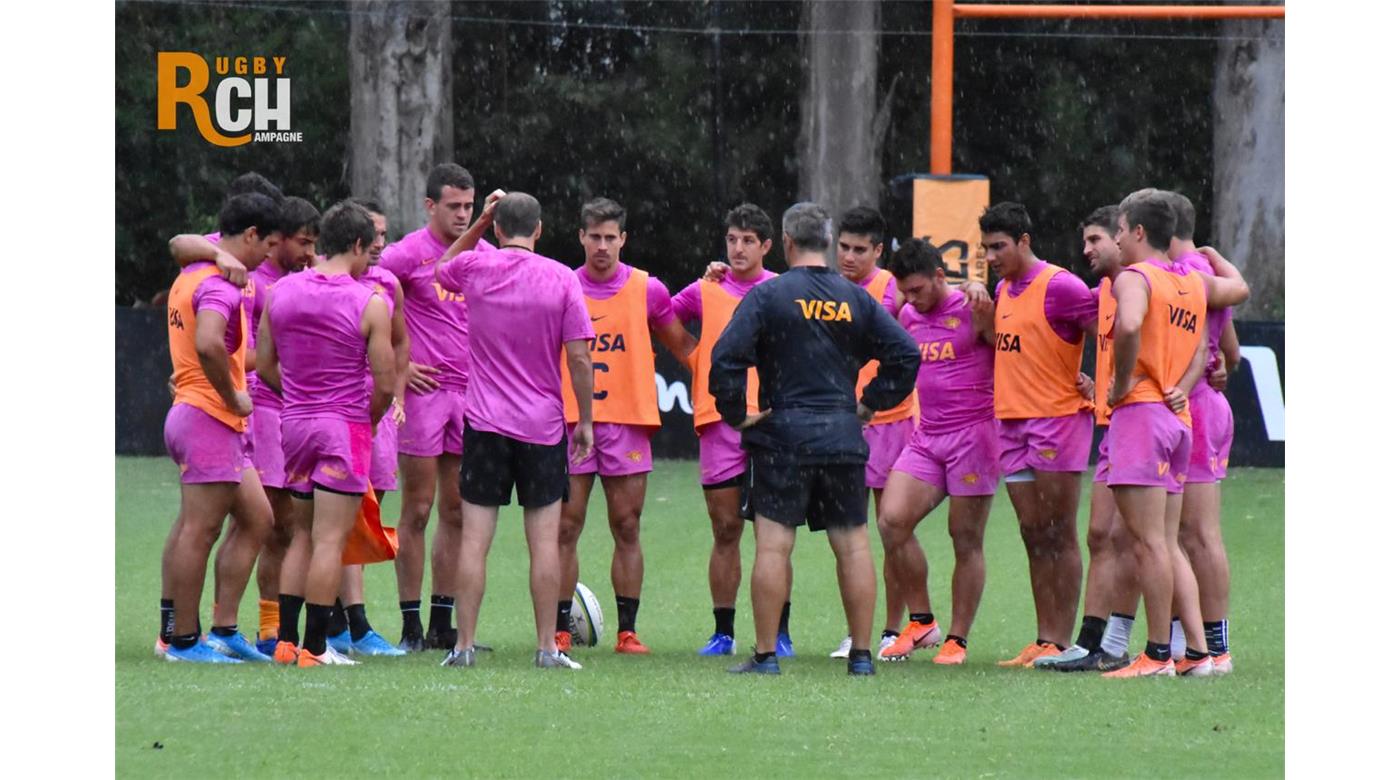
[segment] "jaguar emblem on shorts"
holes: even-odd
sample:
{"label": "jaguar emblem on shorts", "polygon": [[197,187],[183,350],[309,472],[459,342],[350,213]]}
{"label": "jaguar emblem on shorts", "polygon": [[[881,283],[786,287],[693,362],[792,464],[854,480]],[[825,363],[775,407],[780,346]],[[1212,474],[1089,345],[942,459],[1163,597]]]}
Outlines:
{"label": "jaguar emblem on shorts", "polygon": [[642,457],[642,453],[638,450],[632,450],[627,453],[627,458],[634,462],[640,462]]}
{"label": "jaguar emblem on shorts", "polygon": [[1058,450],[1051,448],[1040,450],[1039,454],[1045,461],[1054,460],[1058,454]]}
{"label": "jaguar emblem on shorts", "polygon": [[976,484],[979,480],[979,475],[970,473],[963,476],[962,481],[966,484],[971,485]]}
{"label": "jaguar emblem on shorts", "polygon": [[321,472],[337,479],[345,479],[349,474],[344,470],[327,464],[320,467]]}

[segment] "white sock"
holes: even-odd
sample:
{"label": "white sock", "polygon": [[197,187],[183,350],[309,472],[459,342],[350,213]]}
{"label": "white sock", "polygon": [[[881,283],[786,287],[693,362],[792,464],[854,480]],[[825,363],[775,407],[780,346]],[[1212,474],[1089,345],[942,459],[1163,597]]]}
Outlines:
{"label": "white sock", "polygon": [[1185,657],[1186,645],[1186,640],[1183,627],[1180,619],[1173,619],[1171,624],[1170,643],[1170,650],[1173,660],[1180,660]]}
{"label": "white sock", "polygon": [[1122,656],[1126,654],[1134,622],[1134,617],[1114,613],[1109,616],[1104,634],[1101,642],[1101,646],[1104,652],[1116,656]]}

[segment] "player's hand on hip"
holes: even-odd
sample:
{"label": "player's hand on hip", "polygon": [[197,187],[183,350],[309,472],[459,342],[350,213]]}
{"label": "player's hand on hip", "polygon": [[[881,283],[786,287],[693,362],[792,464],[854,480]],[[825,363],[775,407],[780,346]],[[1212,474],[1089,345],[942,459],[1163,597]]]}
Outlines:
{"label": "player's hand on hip", "polygon": [[858,402],[856,413],[858,418],[864,423],[868,423],[872,420],[875,413],[876,412],[863,404]]}
{"label": "player's hand on hip", "polygon": [[1077,376],[1076,388],[1082,397],[1090,401],[1094,400],[1095,383],[1093,379],[1081,371]]}
{"label": "player's hand on hip", "polygon": [[1229,373],[1225,366],[1223,361],[1219,361],[1209,373],[1207,380],[1210,387],[1219,392],[1224,392],[1228,384]]}
{"label": "player's hand on hip", "polygon": [[581,423],[576,424],[572,438],[571,455],[571,463],[576,464],[581,463],[590,456],[593,448],[593,432],[592,423]]}
{"label": "player's hand on hip", "polygon": [[1170,387],[1164,393],[1164,403],[1170,408],[1173,413],[1181,413],[1187,406],[1187,396],[1179,387]]}
{"label": "player's hand on hip", "polygon": [[406,416],[402,399],[396,396],[391,403],[391,417],[396,427],[402,427],[406,420]]}
{"label": "player's hand on hip", "polygon": [[408,386],[422,395],[438,389],[441,385],[431,376],[439,373],[438,369],[431,366],[415,363],[410,361],[408,365],[407,380]]}
{"label": "player's hand on hip", "polygon": [[249,394],[245,391],[236,391],[234,399],[234,403],[231,410],[240,417],[247,417],[251,415],[253,411],[253,405]]}
{"label": "player's hand on hip", "polygon": [[172,373],[167,382],[167,388],[173,402],[176,396],[177,390],[174,373]]}
{"label": "player's hand on hip", "polygon": [[221,276],[232,284],[240,288],[244,287],[247,282],[247,269],[238,259],[231,254],[223,250],[216,250],[215,264]]}
{"label": "player's hand on hip", "polygon": [[1134,375],[1125,385],[1115,381],[1111,387],[1107,397],[1107,403],[1109,407],[1116,407],[1143,378],[1141,375]]}
{"label": "player's hand on hip", "polygon": [[748,429],[759,423],[771,415],[771,409],[761,411],[757,413],[747,415],[745,419],[735,430],[742,431]]}
{"label": "player's hand on hip", "polygon": [[723,262],[716,261],[709,263],[701,280],[717,283],[723,280],[730,270],[730,266]]}

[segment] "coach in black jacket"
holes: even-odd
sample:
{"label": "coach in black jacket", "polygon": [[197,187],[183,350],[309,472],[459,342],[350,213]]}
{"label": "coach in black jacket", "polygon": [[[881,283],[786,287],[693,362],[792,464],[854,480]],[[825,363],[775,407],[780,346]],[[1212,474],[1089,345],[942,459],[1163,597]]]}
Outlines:
{"label": "coach in black jacket", "polygon": [[[819,205],[804,202],[791,207],[783,216],[783,244],[790,271],[748,292],[714,348],[709,382],[723,420],[743,432],[742,440],[749,457],[749,508],[755,516],[756,552],[751,583],[757,643],[755,656],[731,672],[779,673],[775,647],[780,611],[788,590],[787,574],[797,526],[806,523],[812,531],[826,530],[835,558],[853,644],[847,667],[851,674],[874,674],[870,648],[876,580],[868,543],[864,466],[868,453],[861,426],[875,412],[893,407],[913,391],[920,357],[913,340],[871,295],[827,266],[824,258],[831,241],[830,219]],[[749,416],[746,407],[747,369],[757,366],[762,412]],[[872,359],[880,360],[880,370],[858,403],[854,391],[860,367]]]}

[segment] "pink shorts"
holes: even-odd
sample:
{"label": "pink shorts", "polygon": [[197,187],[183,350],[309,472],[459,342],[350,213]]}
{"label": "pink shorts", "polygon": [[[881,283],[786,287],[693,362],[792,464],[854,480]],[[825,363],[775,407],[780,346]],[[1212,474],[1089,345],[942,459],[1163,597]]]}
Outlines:
{"label": "pink shorts", "polygon": [[420,394],[410,389],[404,398],[405,422],[398,432],[398,453],[416,457],[436,457],[443,454],[461,455],[465,391],[453,390],[444,386],[427,394]]}
{"label": "pink shorts", "polygon": [[1191,431],[1164,403],[1153,401],[1128,404],[1114,409],[1111,417],[1108,436],[1112,438],[1109,469],[1106,481],[1109,486],[1136,486],[1163,487],[1170,493],[1181,493],[1190,458]]}
{"label": "pink shorts", "polygon": [[373,438],[369,479],[373,489],[378,490],[393,491],[398,489],[398,428],[392,417],[391,408],[381,420],[375,431]]}
{"label": "pink shorts", "polygon": [[253,467],[249,454],[247,438],[197,407],[183,402],[171,406],[164,423],[164,437],[168,452],[179,468],[181,484],[241,483],[244,471]]}
{"label": "pink shorts", "polygon": [[1225,396],[1213,389],[1191,395],[1189,400],[1192,419],[1191,457],[1187,472],[1186,483],[1213,483],[1224,479],[1227,473],[1229,455],[1233,439],[1234,420],[1232,410]]}
{"label": "pink shorts", "polygon": [[248,432],[252,445],[252,462],[264,487],[284,488],[286,472],[282,442],[281,423],[281,411],[279,407],[260,406],[255,401],[253,414],[249,419],[249,428]]}
{"label": "pink shorts", "polygon": [[309,495],[315,486],[346,494],[359,494],[367,491],[372,445],[371,425],[367,422],[353,422],[331,417],[282,419],[282,429],[287,472],[286,490]]}
{"label": "pink shorts", "polygon": [[866,425],[863,430],[863,435],[869,449],[869,453],[865,471],[865,484],[867,488],[884,489],[891,470],[910,440],[915,428],[914,417],[877,425]]}
{"label": "pink shorts", "polygon": [[998,484],[1000,447],[996,420],[991,419],[949,432],[936,432],[917,429],[894,464],[893,469],[906,473],[926,483],[942,489],[950,496],[977,496],[994,495]]}
{"label": "pink shorts", "polygon": [[[623,476],[650,472],[653,466],[652,461],[651,439],[654,429],[646,426],[612,423],[595,423],[593,427],[594,437],[594,448],[588,457],[579,464],[570,463],[568,472],[572,475],[597,474],[604,477]],[[571,442],[575,425],[569,424],[568,435]]]}
{"label": "pink shorts", "polygon": [[722,420],[703,425],[699,431],[699,449],[700,481],[702,485],[711,485],[724,482],[739,476],[744,472],[747,466],[747,456],[741,446],[741,434]]}
{"label": "pink shorts", "polygon": [[1109,469],[1109,440],[1108,433],[1106,428],[1100,442],[1098,450],[1098,457],[1093,482],[1098,483],[1106,483]]}
{"label": "pink shorts", "polygon": [[1012,475],[1025,469],[1033,469],[1052,472],[1082,472],[1086,470],[1092,442],[1093,414],[1087,410],[1061,417],[997,420],[1001,450],[1000,462],[1002,475]]}

